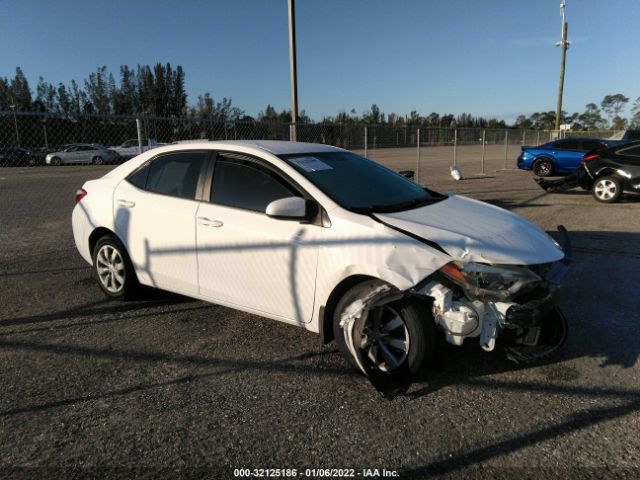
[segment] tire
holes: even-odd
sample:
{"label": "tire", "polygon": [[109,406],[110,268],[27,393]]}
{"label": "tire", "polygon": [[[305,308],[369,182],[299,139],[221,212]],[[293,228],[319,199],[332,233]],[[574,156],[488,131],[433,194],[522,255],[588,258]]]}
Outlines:
{"label": "tire", "polygon": [[123,245],[118,239],[111,235],[105,235],[98,240],[95,245],[92,253],[94,274],[99,285],[105,294],[109,297],[122,300],[134,298],[138,292],[139,288],[139,283],[130,259]]}
{"label": "tire", "polygon": [[[381,319],[383,324],[390,325],[394,315],[398,316],[402,322],[403,330],[399,327],[392,330],[395,334],[387,333],[386,336],[401,339],[404,335],[408,335],[408,352],[402,352],[398,349],[392,349],[393,353],[403,359],[408,357],[408,366],[412,374],[416,374],[429,362],[435,349],[436,327],[432,316],[426,304],[415,299],[406,298],[371,310],[366,325],[370,325],[376,315],[376,310],[382,310]],[[338,303],[333,315],[333,332],[338,348],[346,359],[357,369],[357,363],[350,352],[345,340],[343,331],[340,325],[340,318],[345,309],[354,301],[365,296],[384,282],[377,280],[373,280],[364,282],[353,287],[345,293]],[[380,369],[392,373],[394,369],[378,363]],[[381,355],[373,355],[377,359],[381,359]],[[370,347],[369,354],[376,353],[371,351]],[[384,341],[388,348],[390,345]],[[379,340],[375,344],[384,340]]]}
{"label": "tire", "polygon": [[622,187],[621,183],[617,178],[610,176],[604,176],[595,180],[592,187],[592,194],[597,201],[604,203],[614,203],[618,201],[622,193]]}
{"label": "tire", "polygon": [[104,164],[104,161],[102,157],[100,156],[96,156],[92,158],[92,163],[95,165],[100,165]]}
{"label": "tire", "polygon": [[544,157],[535,160],[532,168],[535,175],[539,177],[545,177],[549,176],[553,173],[554,169],[553,163],[551,159]]}
{"label": "tire", "polygon": [[55,166],[60,166],[62,163],[61,159],[59,157],[55,157],[51,159],[51,164]]}

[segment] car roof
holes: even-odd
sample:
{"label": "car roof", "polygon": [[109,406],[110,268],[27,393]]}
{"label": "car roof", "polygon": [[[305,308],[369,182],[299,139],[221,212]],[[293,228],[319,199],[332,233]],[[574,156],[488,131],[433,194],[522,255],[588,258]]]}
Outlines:
{"label": "car roof", "polygon": [[180,144],[186,144],[192,147],[207,147],[209,148],[217,146],[224,148],[225,145],[243,147],[256,148],[267,152],[276,155],[315,153],[337,151],[341,150],[340,148],[324,144],[315,143],[297,142],[274,140],[254,140],[214,141],[186,140],[188,141],[177,142],[173,145]]}

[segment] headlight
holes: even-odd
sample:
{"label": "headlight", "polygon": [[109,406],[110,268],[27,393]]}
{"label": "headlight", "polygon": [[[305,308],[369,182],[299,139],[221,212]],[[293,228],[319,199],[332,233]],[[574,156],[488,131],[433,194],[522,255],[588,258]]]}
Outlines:
{"label": "headlight", "polygon": [[471,263],[450,262],[442,267],[440,271],[445,277],[462,288],[470,299],[495,300],[506,300],[525,287],[533,288],[543,281],[541,277],[527,268],[510,266],[495,266],[469,262]]}

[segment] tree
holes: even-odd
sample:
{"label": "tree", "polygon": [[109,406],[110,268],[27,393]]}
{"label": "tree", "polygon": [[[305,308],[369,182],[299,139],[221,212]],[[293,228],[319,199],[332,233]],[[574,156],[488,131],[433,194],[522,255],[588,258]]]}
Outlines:
{"label": "tree", "polygon": [[36,89],[36,99],[32,105],[32,110],[40,112],[54,112],[59,111],[57,95],[57,91],[53,85],[44,81],[44,78],[40,76]]}
{"label": "tree", "polygon": [[90,74],[89,78],[85,82],[86,93],[91,107],[85,106],[86,113],[90,113],[107,114],[111,113],[111,105],[107,71],[107,66],[101,66],[95,72]]}
{"label": "tree", "polygon": [[602,117],[597,105],[593,103],[590,103],[585,106],[585,112],[584,112],[578,116],[578,120],[582,125],[584,129],[589,130],[595,130],[600,129],[604,127],[605,121]]}
{"label": "tree", "polygon": [[618,93],[619,94],[605,96],[601,103],[601,107],[605,112],[609,119],[609,123],[612,124],[612,119],[619,116],[620,112],[624,109],[625,105],[630,99],[622,94]]}
{"label": "tree", "polygon": [[19,111],[30,111],[32,108],[32,96],[28,81],[20,67],[16,67],[16,72],[15,77],[11,81],[9,89],[9,97],[10,105],[14,105],[14,108]]}
{"label": "tree", "polygon": [[616,116],[612,121],[612,128],[615,130],[624,130],[628,128],[629,123],[628,119],[620,117],[621,116]]}
{"label": "tree", "polygon": [[377,104],[372,104],[370,110],[364,113],[362,119],[365,123],[372,124],[378,124],[382,122],[385,114],[381,114],[380,110]]}
{"label": "tree", "polygon": [[638,97],[635,101],[633,105],[632,104],[631,113],[632,115],[630,121],[630,128],[639,129],[640,129],[640,97]]}
{"label": "tree", "polygon": [[528,118],[524,115],[520,115],[516,118],[514,126],[517,128],[527,129],[532,128],[533,124],[533,122]]}
{"label": "tree", "polygon": [[64,113],[71,113],[73,110],[73,105],[71,97],[67,91],[66,87],[63,83],[59,83],[57,90],[57,94],[60,111]]}

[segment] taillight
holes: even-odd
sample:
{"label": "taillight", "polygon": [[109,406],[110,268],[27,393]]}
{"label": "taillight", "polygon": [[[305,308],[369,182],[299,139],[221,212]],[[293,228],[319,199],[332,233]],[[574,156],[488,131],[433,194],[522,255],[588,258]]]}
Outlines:
{"label": "taillight", "polygon": [[87,194],[88,193],[85,189],[81,188],[82,189],[78,189],[75,194],[75,199],[76,203],[80,202]]}
{"label": "taillight", "polygon": [[588,162],[595,159],[600,157],[600,155],[598,154],[588,154],[583,156],[583,162]]}

